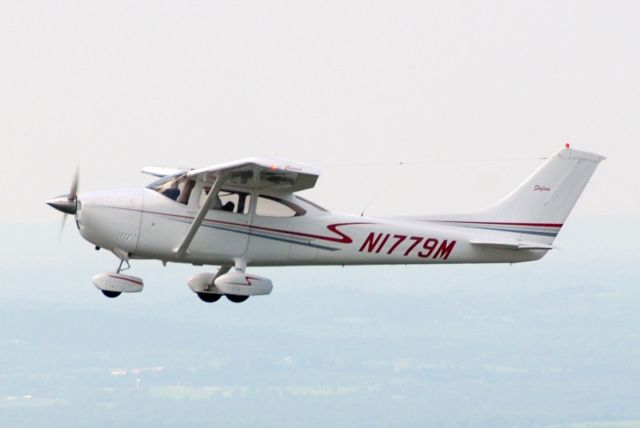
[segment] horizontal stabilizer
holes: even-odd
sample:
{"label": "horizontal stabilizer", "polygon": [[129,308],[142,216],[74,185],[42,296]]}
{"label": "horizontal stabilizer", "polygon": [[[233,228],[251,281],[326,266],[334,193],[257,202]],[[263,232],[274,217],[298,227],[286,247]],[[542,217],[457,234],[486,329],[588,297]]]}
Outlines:
{"label": "horizontal stabilizer", "polygon": [[555,248],[551,245],[547,245],[533,242],[518,242],[514,241],[510,242],[506,241],[486,241],[472,240],[470,243],[473,245],[483,247],[498,249],[517,250],[549,250]]}

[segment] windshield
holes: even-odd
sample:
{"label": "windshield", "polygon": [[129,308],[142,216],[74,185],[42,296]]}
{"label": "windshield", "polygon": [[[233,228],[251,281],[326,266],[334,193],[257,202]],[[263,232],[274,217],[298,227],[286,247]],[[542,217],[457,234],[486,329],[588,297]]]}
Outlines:
{"label": "windshield", "polygon": [[187,204],[191,193],[195,185],[195,181],[187,178],[185,173],[181,173],[179,174],[162,178],[150,184],[147,188],[154,190],[167,197],[175,201],[183,204]]}

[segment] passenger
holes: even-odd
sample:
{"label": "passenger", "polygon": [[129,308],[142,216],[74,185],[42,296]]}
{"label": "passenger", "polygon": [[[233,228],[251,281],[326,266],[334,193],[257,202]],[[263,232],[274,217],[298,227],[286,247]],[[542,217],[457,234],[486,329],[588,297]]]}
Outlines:
{"label": "passenger", "polygon": [[222,211],[233,212],[234,212],[235,204],[231,201],[229,201],[225,203],[221,208]]}

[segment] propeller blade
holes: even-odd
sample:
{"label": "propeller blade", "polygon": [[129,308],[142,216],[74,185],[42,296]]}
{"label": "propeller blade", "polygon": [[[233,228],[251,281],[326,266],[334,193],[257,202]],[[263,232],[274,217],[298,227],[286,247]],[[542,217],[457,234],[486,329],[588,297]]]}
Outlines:
{"label": "propeller blade", "polygon": [[77,194],[79,183],[79,168],[76,169],[72,182],[69,194],[60,196],[46,201],[46,204],[66,214],[71,214],[75,215],[77,210]]}
{"label": "propeller blade", "polygon": [[68,214],[66,213],[64,213],[62,218],[60,230],[59,231],[58,242],[59,244],[62,238],[63,232],[65,228],[67,218]]}
{"label": "propeller blade", "polygon": [[70,191],[68,195],[68,199],[71,201],[72,200],[76,200],[79,181],[79,168],[77,167],[75,171],[74,177],[72,183]]}
{"label": "propeller blade", "polygon": [[79,183],[79,167],[77,167],[72,181],[69,194],[60,196],[47,201],[45,203],[63,213],[62,221],[60,225],[58,240],[60,244],[65,227],[68,214],[76,215],[78,202],[77,198],[77,194]]}

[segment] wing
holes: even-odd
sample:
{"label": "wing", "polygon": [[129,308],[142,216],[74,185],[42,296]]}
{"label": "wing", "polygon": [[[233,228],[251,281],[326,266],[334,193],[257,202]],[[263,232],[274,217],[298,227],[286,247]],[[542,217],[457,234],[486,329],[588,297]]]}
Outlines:
{"label": "wing", "polygon": [[185,169],[181,169],[166,167],[148,166],[141,169],[142,174],[147,174],[153,176],[162,178],[175,175],[185,171]]}
{"label": "wing", "polygon": [[225,175],[225,183],[241,189],[254,190],[261,190],[287,193],[300,191],[314,187],[321,171],[313,166],[278,158],[269,158],[255,157],[188,171],[187,176],[197,181],[210,182],[220,175]]}

